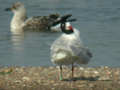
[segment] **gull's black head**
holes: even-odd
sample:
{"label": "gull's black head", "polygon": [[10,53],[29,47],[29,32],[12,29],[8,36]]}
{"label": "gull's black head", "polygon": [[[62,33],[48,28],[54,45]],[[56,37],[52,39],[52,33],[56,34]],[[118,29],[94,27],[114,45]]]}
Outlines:
{"label": "gull's black head", "polygon": [[69,23],[72,22],[76,21],[76,19],[68,19],[73,15],[69,14],[66,14],[68,15],[65,15],[59,18],[54,22],[53,22],[51,26],[55,26],[59,24],[60,24],[60,28],[62,31],[63,32],[67,34],[70,34],[74,32],[74,30],[71,24]]}
{"label": "gull's black head", "polygon": [[69,23],[71,22],[64,22],[66,23],[61,23],[60,27],[62,31],[63,32],[67,34],[71,34],[75,31],[74,30],[71,24]]}

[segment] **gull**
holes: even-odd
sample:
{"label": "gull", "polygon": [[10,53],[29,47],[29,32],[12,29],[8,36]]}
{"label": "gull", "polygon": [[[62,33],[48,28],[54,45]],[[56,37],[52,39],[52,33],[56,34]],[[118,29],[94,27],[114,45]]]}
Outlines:
{"label": "gull", "polygon": [[79,29],[78,31],[75,27],[74,29],[71,24],[70,23],[70,22],[63,21],[60,26],[61,29],[63,33],[60,37],[55,40],[51,46],[51,61],[55,64],[59,65],[60,71],[60,80],[63,80],[62,70],[62,66],[65,65],[72,65],[72,80],[74,76],[74,64],[87,64],[90,60],[92,56],[92,54],[88,48],[89,47],[85,47],[83,44],[83,43],[80,38],[80,34]]}
{"label": "gull", "polygon": [[55,20],[59,18],[59,14],[55,13],[56,14],[51,14],[47,16],[35,16],[28,18],[27,17],[26,8],[25,8],[23,3],[19,2],[14,3],[10,8],[8,8],[4,9],[7,11],[12,11],[13,13],[14,14],[10,24],[11,31],[13,32],[17,32],[30,31],[30,30],[35,31],[52,31],[50,30],[52,25],[52,24]]}

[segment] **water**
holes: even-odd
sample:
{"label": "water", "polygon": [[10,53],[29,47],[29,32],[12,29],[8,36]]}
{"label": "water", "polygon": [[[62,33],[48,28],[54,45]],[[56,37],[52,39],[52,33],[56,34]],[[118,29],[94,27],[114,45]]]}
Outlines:
{"label": "water", "polygon": [[[69,13],[73,14],[73,17],[77,18],[77,22],[73,22],[73,26],[79,29],[81,33],[81,37],[86,46],[88,46],[91,50],[93,52],[93,56],[94,56],[88,65],[89,66],[105,66],[105,65],[109,66],[116,67],[120,66],[120,34],[120,5],[120,1],[118,0],[21,0],[25,5],[27,9],[28,16],[32,16],[47,15],[51,13],[56,13],[65,14]],[[16,0],[0,0],[0,52],[0,65],[4,65],[31,66],[49,66],[53,65],[50,60],[50,46],[52,43],[61,33],[42,33],[30,32],[26,33],[23,35],[12,35],[10,31],[9,25],[13,14],[9,12],[5,12],[4,10],[5,8],[10,6],[12,3],[18,1]]]}

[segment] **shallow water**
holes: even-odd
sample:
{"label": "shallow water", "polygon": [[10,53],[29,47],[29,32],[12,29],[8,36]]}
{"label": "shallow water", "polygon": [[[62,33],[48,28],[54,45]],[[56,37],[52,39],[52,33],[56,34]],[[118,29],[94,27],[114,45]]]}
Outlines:
{"label": "shallow water", "polygon": [[[78,28],[79,29],[81,33],[81,37],[86,46],[90,48],[93,53],[93,57],[90,62],[87,66],[103,66],[107,65],[109,66],[116,67],[120,66],[120,47],[119,49],[120,43],[120,13],[120,1],[118,0],[21,0],[25,5],[27,9],[28,17],[32,16],[47,15],[51,13],[56,13],[65,14],[69,13],[73,14],[73,17],[77,18],[77,22],[72,23],[74,27]],[[21,66],[25,65],[30,66],[46,66],[53,65],[50,60],[50,46],[52,43],[61,33],[38,33],[29,32],[22,35],[12,35],[9,28],[10,21],[12,17],[13,14],[10,12],[5,12],[4,10],[5,8],[10,6],[12,3],[18,1],[16,0],[1,0],[0,3],[0,55],[0,65],[17,65]]]}

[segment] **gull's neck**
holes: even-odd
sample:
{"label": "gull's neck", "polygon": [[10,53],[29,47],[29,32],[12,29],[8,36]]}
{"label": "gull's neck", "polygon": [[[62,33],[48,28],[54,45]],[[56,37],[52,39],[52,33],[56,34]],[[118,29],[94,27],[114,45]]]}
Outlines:
{"label": "gull's neck", "polygon": [[14,15],[11,22],[11,27],[12,31],[14,29],[22,29],[22,26],[23,24],[26,19],[26,9],[23,7],[17,11],[14,12]]}
{"label": "gull's neck", "polygon": [[67,33],[62,34],[62,36],[60,37],[64,38],[64,41],[65,39],[68,43],[72,44],[78,42],[79,42],[80,45],[83,46],[83,43],[80,37],[80,33],[79,30],[75,29],[77,28],[72,28],[74,29],[74,32],[70,34],[65,34]]}
{"label": "gull's neck", "polygon": [[65,34],[67,33],[62,34],[63,37],[68,39],[73,40],[80,39],[80,32],[76,29],[74,27],[74,32],[70,34]]}

